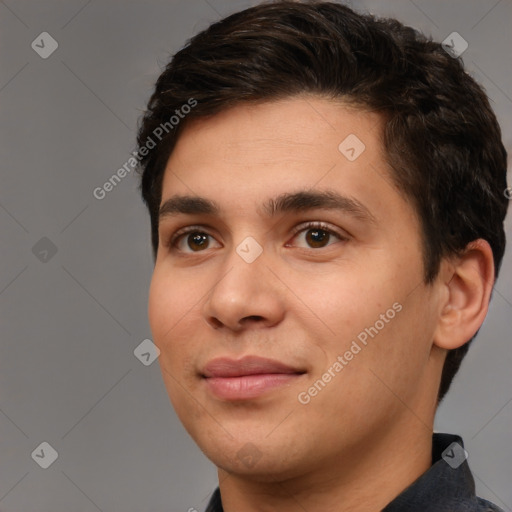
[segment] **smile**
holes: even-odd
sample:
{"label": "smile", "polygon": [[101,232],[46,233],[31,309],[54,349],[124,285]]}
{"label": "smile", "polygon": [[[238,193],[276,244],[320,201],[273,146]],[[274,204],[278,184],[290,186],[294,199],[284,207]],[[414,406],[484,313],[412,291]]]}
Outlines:
{"label": "smile", "polygon": [[273,390],[290,385],[303,375],[305,371],[288,366],[280,362],[254,356],[247,356],[239,360],[224,358],[215,359],[206,365],[203,371],[202,376],[209,391],[218,398],[225,400],[246,400],[256,398]]}

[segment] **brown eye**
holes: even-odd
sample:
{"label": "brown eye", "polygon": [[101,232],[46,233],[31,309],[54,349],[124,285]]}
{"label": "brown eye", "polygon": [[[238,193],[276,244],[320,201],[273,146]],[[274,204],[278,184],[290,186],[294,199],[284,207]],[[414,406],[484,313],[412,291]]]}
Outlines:
{"label": "brown eye", "polygon": [[199,225],[195,225],[179,229],[170,236],[166,245],[171,253],[183,255],[191,255],[194,253],[204,252],[213,248],[219,248],[223,246],[217,240],[214,235],[209,234],[207,230],[203,230],[203,226]]}
{"label": "brown eye", "polygon": [[331,234],[327,231],[323,229],[314,228],[312,229],[308,229],[306,233],[306,241],[311,247],[316,248],[323,247],[328,244],[329,240],[330,240]]}
{"label": "brown eye", "polygon": [[337,241],[339,242],[348,241],[347,237],[339,233],[325,224],[316,222],[311,222],[298,228],[294,237],[295,243],[302,248],[311,249],[321,249],[333,244]]}
{"label": "brown eye", "polygon": [[186,237],[187,245],[192,251],[197,252],[202,250],[208,247],[208,239],[209,235],[199,232],[191,232]]}

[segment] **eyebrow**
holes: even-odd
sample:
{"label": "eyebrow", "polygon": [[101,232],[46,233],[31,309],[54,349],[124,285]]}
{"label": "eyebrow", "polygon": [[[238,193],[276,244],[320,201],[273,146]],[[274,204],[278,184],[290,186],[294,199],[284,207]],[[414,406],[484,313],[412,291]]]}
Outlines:
{"label": "eyebrow", "polygon": [[[323,209],[343,211],[360,220],[375,223],[376,219],[367,207],[355,198],[345,196],[335,191],[329,190],[322,191],[303,190],[291,193],[285,193],[265,201],[259,211],[269,217],[274,217],[281,213],[297,212],[315,209]],[[191,215],[197,214],[214,215],[219,215],[221,211],[220,205],[214,201],[200,196],[180,195],[174,195],[165,201],[159,208],[159,220],[180,214]]]}

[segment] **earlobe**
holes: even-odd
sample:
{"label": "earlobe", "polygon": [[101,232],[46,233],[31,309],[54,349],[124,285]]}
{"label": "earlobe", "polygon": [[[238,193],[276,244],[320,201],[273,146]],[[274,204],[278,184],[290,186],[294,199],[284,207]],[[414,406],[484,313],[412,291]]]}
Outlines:
{"label": "earlobe", "polygon": [[481,326],[486,316],[494,280],[494,264],[492,250],[488,242],[482,239],[478,239],[468,244],[463,254],[455,259],[451,265],[449,275],[445,276],[445,281],[446,298],[441,306],[438,323],[434,337],[434,344],[441,348],[451,350],[459,347],[471,339]]}

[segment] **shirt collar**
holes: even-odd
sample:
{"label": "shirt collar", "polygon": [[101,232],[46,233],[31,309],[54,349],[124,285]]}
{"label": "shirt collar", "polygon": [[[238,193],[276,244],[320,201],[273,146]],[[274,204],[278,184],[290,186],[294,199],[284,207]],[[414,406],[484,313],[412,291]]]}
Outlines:
{"label": "shirt collar", "polygon": [[433,436],[432,449],[432,465],[425,473],[412,483],[384,508],[382,512],[403,512],[413,510],[447,512],[455,512],[473,510],[477,504],[474,481],[467,461],[467,457],[461,437],[455,435],[436,432]]}
{"label": "shirt collar", "polygon": [[[475,495],[475,484],[467,461],[467,457],[461,436],[443,433],[434,433],[432,444],[432,465],[428,470],[404,490],[384,508],[381,512],[408,512],[412,511],[433,512],[466,512],[470,510],[480,510],[478,500]],[[223,512],[219,488],[217,488],[213,494],[205,512]]]}

